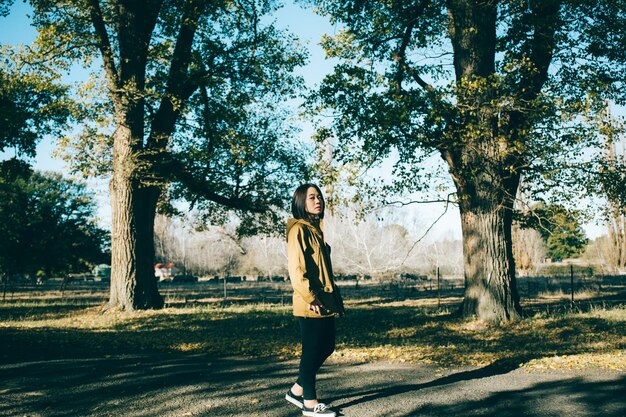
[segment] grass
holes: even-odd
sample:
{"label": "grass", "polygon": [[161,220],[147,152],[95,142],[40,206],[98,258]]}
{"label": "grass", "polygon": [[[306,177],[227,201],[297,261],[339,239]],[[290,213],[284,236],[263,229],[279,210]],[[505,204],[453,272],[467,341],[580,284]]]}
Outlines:
{"label": "grass", "polygon": [[[529,317],[512,324],[492,326],[480,322],[461,320],[454,313],[462,299],[454,294],[442,299],[438,309],[436,299],[429,297],[397,299],[373,295],[370,288],[369,296],[349,297],[346,290],[348,315],[338,320],[338,342],[333,361],[360,362],[381,360],[414,363],[430,363],[445,367],[461,365],[486,365],[501,361],[531,369],[593,368],[626,370],[626,307],[620,304],[601,308],[602,302],[593,292],[584,293],[586,304],[572,307],[567,301],[568,294],[556,291],[535,297],[525,306]],[[0,303],[0,338],[3,342],[0,361],[32,360],[71,357],[91,357],[142,352],[180,352],[203,353],[221,356],[240,355],[294,359],[299,354],[298,329],[288,305],[251,303],[226,305],[216,302],[203,305],[188,305],[173,302],[171,307],[156,311],[119,312],[103,314],[97,305],[105,294],[71,298],[66,293],[64,297],[17,297],[11,302]]]}

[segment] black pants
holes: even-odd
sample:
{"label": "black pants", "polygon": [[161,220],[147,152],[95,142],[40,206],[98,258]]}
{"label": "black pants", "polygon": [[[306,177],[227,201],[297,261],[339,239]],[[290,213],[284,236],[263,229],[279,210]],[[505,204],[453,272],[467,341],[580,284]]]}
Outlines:
{"label": "black pants", "polygon": [[332,354],[335,348],[335,317],[319,318],[308,318],[298,317],[301,335],[302,349],[302,353],[299,368],[299,376],[297,382],[303,388],[304,392],[303,397],[307,400],[317,399],[315,385],[317,372],[326,359]]}

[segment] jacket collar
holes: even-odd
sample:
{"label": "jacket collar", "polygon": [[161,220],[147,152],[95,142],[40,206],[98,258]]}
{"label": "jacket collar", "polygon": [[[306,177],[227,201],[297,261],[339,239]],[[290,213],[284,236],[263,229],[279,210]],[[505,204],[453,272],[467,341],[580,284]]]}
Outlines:
{"label": "jacket collar", "polygon": [[291,228],[297,224],[301,224],[306,226],[314,233],[323,239],[323,220],[312,220],[314,221],[303,219],[298,219],[292,218],[288,220],[287,227],[287,236]]}

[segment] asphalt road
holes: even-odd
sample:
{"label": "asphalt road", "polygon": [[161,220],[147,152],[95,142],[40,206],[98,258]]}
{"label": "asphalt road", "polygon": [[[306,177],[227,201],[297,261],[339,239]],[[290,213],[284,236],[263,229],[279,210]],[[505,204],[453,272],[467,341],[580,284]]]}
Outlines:
{"label": "asphalt road", "polygon": [[[216,359],[203,355],[167,355],[128,355],[89,359],[70,359],[4,364],[0,365],[0,416],[118,416],[131,417],[164,416],[234,416],[295,417],[302,414],[282,398],[294,379],[296,363],[292,361],[272,361],[236,357]],[[333,363],[325,366],[318,379],[318,394],[343,416],[358,417],[450,416],[561,416],[574,417],[591,416],[626,417],[626,373],[604,371],[560,371],[540,372],[501,366],[441,370],[433,366],[379,363],[352,365]]]}

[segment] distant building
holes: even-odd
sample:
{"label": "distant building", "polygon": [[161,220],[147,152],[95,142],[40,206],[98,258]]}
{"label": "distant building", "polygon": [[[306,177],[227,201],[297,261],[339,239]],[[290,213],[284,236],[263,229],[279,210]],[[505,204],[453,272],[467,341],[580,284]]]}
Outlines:
{"label": "distant building", "polygon": [[172,280],[175,276],[179,274],[179,270],[175,263],[157,263],[155,266],[155,277],[160,281],[168,281]]}

